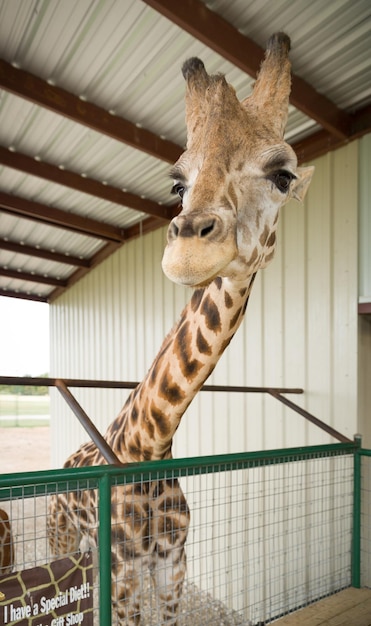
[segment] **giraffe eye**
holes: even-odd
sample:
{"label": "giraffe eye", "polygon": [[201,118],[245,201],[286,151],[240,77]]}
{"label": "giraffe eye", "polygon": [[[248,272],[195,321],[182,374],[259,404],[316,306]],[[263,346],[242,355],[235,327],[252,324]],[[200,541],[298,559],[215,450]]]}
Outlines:
{"label": "giraffe eye", "polygon": [[180,183],[175,183],[172,188],[172,189],[171,193],[177,195],[182,199],[186,189],[184,185]]}
{"label": "giraffe eye", "polygon": [[293,174],[285,170],[280,170],[269,176],[269,177],[273,183],[274,183],[281,193],[287,193],[289,189],[291,181],[297,177]]}

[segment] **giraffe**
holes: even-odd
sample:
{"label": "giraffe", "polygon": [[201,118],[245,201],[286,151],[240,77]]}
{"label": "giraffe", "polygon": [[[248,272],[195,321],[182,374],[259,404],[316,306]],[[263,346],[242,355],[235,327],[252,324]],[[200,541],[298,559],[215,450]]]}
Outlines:
{"label": "giraffe", "polygon": [[14,545],[10,522],[8,515],[4,509],[0,509],[0,575],[8,574],[12,572],[14,565]]}
{"label": "giraffe", "polygon": [[[271,261],[274,251],[279,210],[290,198],[303,199],[311,178],[313,168],[298,168],[294,151],[283,139],[288,112],[290,85],[289,39],[283,32],[271,36],[252,94],[241,102],[223,75],[208,75],[201,60],[193,58],[185,62],[182,69],[186,84],[187,148],[171,171],[174,193],[181,197],[181,213],[171,221],[162,263],[164,272],[171,280],[194,288],[193,294],[174,327],[166,337],[145,378],[130,395],[120,413],[108,428],[105,438],[122,463],[171,458],[172,441],[183,414],[215,366],[243,319],[256,272]],[[156,590],[161,616],[159,624],[175,625],[186,567],[185,544],[190,515],[186,500],[177,480],[162,480],[141,484],[115,487],[112,492],[112,603],[119,625],[140,623],[140,583],[143,570],[148,568]],[[48,530],[52,550],[57,556],[78,550],[80,540],[86,535],[92,545],[97,545],[96,514],[97,498],[94,490],[77,494],[62,494],[52,497],[49,514]],[[104,459],[91,441],[81,446],[65,463],[65,467],[104,464]]]}

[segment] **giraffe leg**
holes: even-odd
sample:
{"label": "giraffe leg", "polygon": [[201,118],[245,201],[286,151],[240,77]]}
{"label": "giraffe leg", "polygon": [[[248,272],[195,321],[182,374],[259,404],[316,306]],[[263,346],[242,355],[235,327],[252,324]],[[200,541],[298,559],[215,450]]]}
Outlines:
{"label": "giraffe leg", "polygon": [[186,572],[186,555],[184,546],[177,548],[172,548],[163,552],[159,549],[153,557],[151,570],[151,574],[156,590],[156,597],[159,607],[159,611],[161,618],[161,624],[164,623],[174,626],[177,624],[177,620],[179,608],[179,602],[181,598],[184,579]]}
{"label": "giraffe leg", "polygon": [[49,543],[53,556],[61,556],[77,552],[79,548],[80,536],[78,530],[72,521],[68,511],[67,498],[65,494],[51,496],[49,503],[49,509],[47,523],[47,528]]}
{"label": "giraffe leg", "polygon": [[4,509],[0,509],[0,575],[11,573],[13,569],[15,557],[14,556],[14,545],[10,521],[8,515]]}
{"label": "giraffe leg", "polygon": [[112,551],[112,602],[113,612],[117,619],[117,623],[121,626],[138,626],[141,621],[141,605],[142,601],[144,572],[148,569],[149,560],[140,556],[125,560],[117,561],[116,553]]}

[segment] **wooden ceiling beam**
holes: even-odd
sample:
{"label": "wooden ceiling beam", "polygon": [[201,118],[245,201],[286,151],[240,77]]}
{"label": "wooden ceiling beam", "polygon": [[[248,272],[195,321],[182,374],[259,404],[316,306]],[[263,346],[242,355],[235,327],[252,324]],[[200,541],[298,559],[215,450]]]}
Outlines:
{"label": "wooden ceiling beam", "polygon": [[180,146],[168,140],[164,139],[149,131],[139,127],[124,118],[112,114],[98,106],[89,102],[26,71],[15,67],[4,60],[0,60],[0,86],[6,90],[18,96],[66,117],[75,122],[83,125],[153,156],[172,164],[178,159],[183,150]]}
{"label": "wooden ceiling beam", "polygon": [[323,155],[332,150],[338,149],[347,143],[363,136],[371,131],[371,105],[368,105],[352,115],[352,124],[350,136],[344,139],[337,138],[332,135],[326,130],[321,130],[310,135],[302,140],[291,144],[298,158],[299,163],[307,162]]}
{"label": "wooden ceiling beam", "polygon": [[56,277],[50,276],[46,276],[27,272],[14,270],[0,267],[0,276],[17,280],[21,280],[25,281],[54,286],[59,286],[66,287],[68,283],[66,279],[60,279]]}
{"label": "wooden ceiling beam", "polygon": [[67,264],[73,266],[89,268],[90,267],[90,263],[89,259],[82,258],[67,254],[41,248],[12,241],[0,239],[0,249],[18,254],[22,254],[28,256],[45,259],[57,263]]}
{"label": "wooden ceiling beam", "polygon": [[0,288],[0,296],[32,301],[47,303],[49,299],[45,296],[41,296],[37,294],[19,291],[14,291],[6,289]]}
{"label": "wooden ceiling beam", "polygon": [[[145,3],[173,22],[251,76],[255,77],[260,67],[265,51],[251,39],[245,36],[218,14],[209,9],[201,0],[183,0],[179,3],[172,0],[144,0]],[[330,100],[318,92],[308,83],[296,75],[293,75],[292,87],[290,101],[298,109],[314,120],[331,134],[339,138],[345,138],[349,136],[351,128],[351,115],[340,109]]]}
{"label": "wooden ceiling beam", "polygon": [[0,191],[0,209],[15,215],[42,222],[42,223],[73,231],[83,235],[109,241],[120,243],[124,240],[124,230],[96,220],[51,207]]}
{"label": "wooden ceiling beam", "polygon": [[0,145],[0,163],[6,166],[23,172],[73,189],[137,211],[143,212],[165,220],[171,219],[171,208],[157,203],[151,200],[142,198],[129,192],[125,192],[118,188],[110,185],[106,185],[98,181],[38,160],[22,153],[12,151]]}

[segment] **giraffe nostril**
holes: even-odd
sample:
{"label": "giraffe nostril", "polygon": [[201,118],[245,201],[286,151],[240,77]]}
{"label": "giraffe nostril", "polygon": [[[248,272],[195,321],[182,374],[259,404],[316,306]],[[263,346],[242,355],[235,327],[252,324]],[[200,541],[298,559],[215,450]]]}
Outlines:
{"label": "giraffe nostril", "polygon": [[205,225],[205,223],[199,230],[199,237],[201,238],[205,238],[210,234],[213,232],[215,225],[215,220],[210,220],[210,222]]}
{"label": "giraffe nostril", "polygon": [[168,240],[172,240],[177,238],[179,234],[179,228],[175,222],[176,221],[172,220],[168,228]]}

